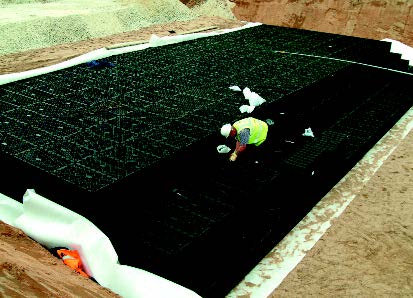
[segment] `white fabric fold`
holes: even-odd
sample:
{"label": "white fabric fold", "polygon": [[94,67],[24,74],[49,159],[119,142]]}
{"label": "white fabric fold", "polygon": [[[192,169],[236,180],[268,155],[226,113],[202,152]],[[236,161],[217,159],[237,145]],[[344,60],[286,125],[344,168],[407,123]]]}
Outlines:
{"label": "white fabric fold", "polygon": [[187,298],[199,298],[200,296],[191,290],[159,276],[141,269],[119,264],[117,254],[108,237],[88,219],[62,206],[39,195],[33,190],[27,190],[23,197],[23,204],[8,197],[0,194],[0,204],[1,208],[0,219],[10,225],[19,228],[31,238],[48,248],[63,247],[78,251],[84,265],[85,272],[94,278],[100,285],[109,289],[125,298],[149,297],[158,298],[168,297]]}

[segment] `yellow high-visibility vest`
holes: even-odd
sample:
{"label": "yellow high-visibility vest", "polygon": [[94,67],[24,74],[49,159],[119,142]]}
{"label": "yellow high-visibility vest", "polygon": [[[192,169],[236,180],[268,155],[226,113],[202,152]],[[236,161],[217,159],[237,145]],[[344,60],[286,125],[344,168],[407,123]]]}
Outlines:
{"label": "yellow high-visibility vest", "polygon": [[253,144],[257,146],[258,146],[264,142],[267,136],[268,128],[268,127],[267,123],[258,119],[256,119],[252,117],[247,117],[249,118],[242,119],[234,123],[233,125],[237,131],[237,135],[236,137],[239,141],[239,137],[238,133],[242,130],[246,128],[250,128],[250,137],[248,143],[249,144]]}

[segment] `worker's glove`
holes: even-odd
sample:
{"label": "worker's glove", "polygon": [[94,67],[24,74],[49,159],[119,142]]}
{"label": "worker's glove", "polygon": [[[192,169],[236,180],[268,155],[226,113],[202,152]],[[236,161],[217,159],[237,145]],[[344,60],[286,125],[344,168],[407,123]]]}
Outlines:
{"label": "worker's glove", "polygon": [[231,161],[235,161],[237,158],[237,153],[235,152],[233,152],[230,156],[229,160]]}

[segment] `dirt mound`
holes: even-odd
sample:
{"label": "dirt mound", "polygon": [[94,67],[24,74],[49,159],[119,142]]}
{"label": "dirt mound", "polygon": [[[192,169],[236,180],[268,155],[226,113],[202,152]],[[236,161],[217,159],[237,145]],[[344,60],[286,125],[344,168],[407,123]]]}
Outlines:
{"label": "dirt mound", "polygon": [[59,44],[70,43],[127,32],[151,26],[157,24],[163,24],[172,22],[193,20],[201,16],[216,16],[235,19],[226,0],[210,0],[187,6],[178,0],[117,0],[113,1],[107,0],[94,0],[90,1],[76,0],[57,0],[55,1],[11,1],[1,2],[2,7],[0,11],[0,44],[0,55],[47,47]]}

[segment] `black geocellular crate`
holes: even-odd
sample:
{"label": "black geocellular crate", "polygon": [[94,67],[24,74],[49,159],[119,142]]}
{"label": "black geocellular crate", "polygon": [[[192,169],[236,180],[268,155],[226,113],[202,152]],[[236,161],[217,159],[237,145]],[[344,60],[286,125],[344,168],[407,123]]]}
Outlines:
{"label": "black geocellular crate", "polygon": [[[359,38],[265,25],[261,25],[229,33],[128,53],[106,58],[114,65],[94,70],[85,64],[0,86],[0,162],[2,166],[0,192],[19,200],[27,188],[33,188],[40,194],[88,218],[108,236],[118,253],[120,263],[147,270],[191,289],[205,297],[223,297],[268,253],[398,120],[413,104],[413,86],[408,64],[390,51],[389,43]],[[259,147],[249,146],[234,164],[228,161],[229,154],[218,154],[216,147],[223,143],[234,149],[236,141],[223,138],[219,132],[221,125],[252,116],[270,123],[267,140]],[[266,100],[250,113],[241,113],[240,106],[250,104],[242,92],[228,89],[235,85],[244,90],[246,86]],[[127,227],[135,240],[133,245],[118,232]],[[315,137],[303,136],[304,130],[311,127]],[[400,72],[384,69],[390,66]]]}

